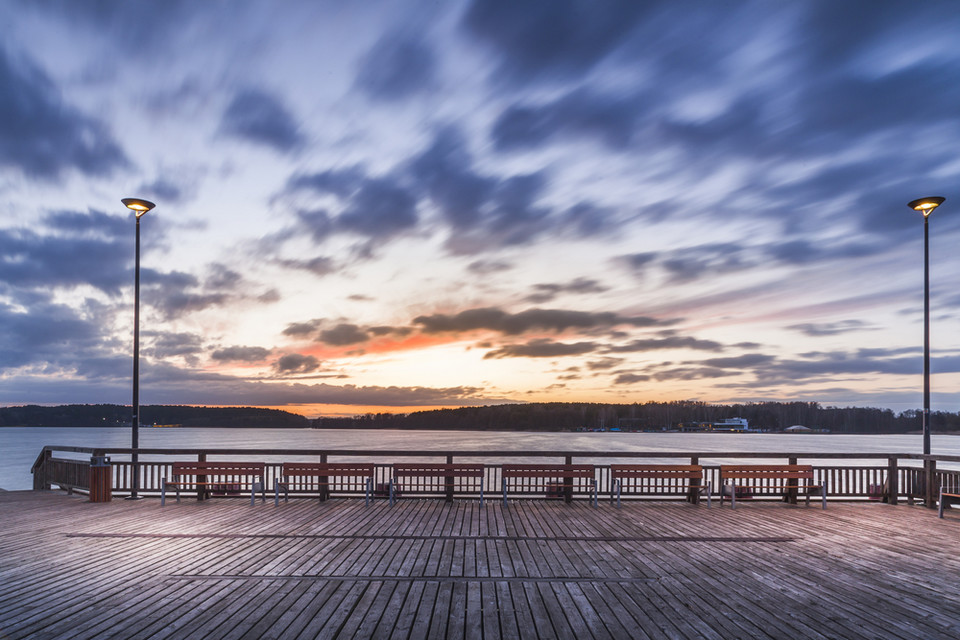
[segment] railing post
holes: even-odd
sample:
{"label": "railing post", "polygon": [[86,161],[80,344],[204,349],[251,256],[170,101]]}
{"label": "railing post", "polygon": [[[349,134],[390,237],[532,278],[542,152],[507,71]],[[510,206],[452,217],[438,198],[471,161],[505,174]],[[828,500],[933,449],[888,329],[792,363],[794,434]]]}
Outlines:
{"label": "railing post", "polygon": [[47,491],[52,489],[49,476],[49,468],[52,457],[52,450],[44,448],[41,455],[42,459],[39,465],[35,465],[33,477],[33,491]]}
{"label": "railing post", "polygon": [[[693,487],[691,482],[688,491],[688,496],[687,501],[694,504],[699,504],[700,488]],[[691,456],[690,461],[690,465],[699,465],[699,456]],[[702,476],[699,480],[701,487],[706,485]]]}
{"label": "railing post", "polygon": [[[206,485],[200,483],[205,483],[208,478],[204,475],[198,475],[196,480],[197,484],[196,486],[197,492],[197,501],[202,501],[204,498],[205,489]],[[198,462],[206,462],[206,453],[198,453]]]}
{"label": "railing post", "polygon": [[[323,501],[329,499],[329,476],[320,476],[318,479],[320,500]],[[328,464],[328,455],[324,453],[320,455],[320,464]]]}
{"label": "railing post", "polygon": [[930,508],[936,508],[936,503],[939,497],[938,492],[940,488],[936,486],[936,459],[924,459],[925,478],[924,483],[924,495],[925,507]]}
{"label": "railing post", "polygon": [[[454,497],[454,476],[446,476],[444,480],[445,486],[445,501],[452,504]],[[446,464],[451,465],[453,464],[453,455],[449,453],[446,457]]]}
{"label": "railing post", "polygon": [[899,492],[898,479],[898,460],[895,456],[888,458],[887,485],[887,489],[886,493],[887,497],[887,502],[892,505],[898,504],[898,496]]}
{"label": "railing post", "polygon": [[[799,479],[795,479],[791,480],[788,480],[787,485],[789,488],[787,492],[787,501],[791,504],[796,504],[797,502]],[[798,457],[788,457],[788,465],[798,465]]]}
{"label": "railing post", "polygon": [[[571,503],[573,498],[573,478],[569,477],[564,478],[564,501],[567,503]],[[569,455],[565,455],[565,465],[572,465],[573,456]]]}

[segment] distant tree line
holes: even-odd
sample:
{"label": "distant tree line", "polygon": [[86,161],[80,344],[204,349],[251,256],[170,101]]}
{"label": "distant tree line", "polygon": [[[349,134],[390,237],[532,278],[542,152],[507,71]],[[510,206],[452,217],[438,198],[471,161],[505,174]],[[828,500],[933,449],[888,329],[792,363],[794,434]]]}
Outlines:
{"label": "distant tree line", "polygon": [[[572,431],[582,428],[617,428],[635,430],[657,430],[677,428],[681,423],[715,422],[734,417],[747,418],[751,427],[778,431],[797,424],[838,433],[904,433],[921,429],[920,412],[912,410],[896,414],[889,409],[821,407],[818,403],[792,402],[788,403],[770,402],[735,404],[713,404],[692,401],[605,404],[597,403],[544,403],[514,404],[422,411],[405,414],[382,413],[348,417],[308,419],[300,415],[280,410],[250,407],[207,407],[150,405],[141,407],[140,424],[177,425],[187,427],[322,428],[531,431]],[[0,408],[0,426],[72,427],[127,426],[131,425],[131,407],[122,405],[100,404],[47,407],[32,405]],[[938,412],[931,413],[931,429],[935,431],[960,431],[960,413]]]}
{"label": "distant tree line", "polygon": [[[140,407],[140,425],[176,425],[191,427],[305,428],[311,426],[311,421],[303,416],[279,410],[250,407],[206,407],[150,405]],[[63,427],[77,427],[128,426],[132,424],[131,406],[99,404],[95,405],[67,405],[51,407],[31,405],[0,408],[0,426]]]}
{"label": "distant tree line", "polygon": [[[403,414],[380,413],[344,418],[320,418],[314,421],[315,428],[361,428],[533,431],[572,431],[581,428],[618,428],[636,430],[657,430],[677,428],[681,423],[715,422],[734,417],[747,418],[751,427],[778,431],[797,424],[838,433],[901,433],[920,430],[920,412],[912,410],[896,414],[890,409],[821,407],[817,402],[768,402],[737,404],[714,404],[692,401],[663,402],[651,402],[640,404],[548,403],[511,404],[425,411]],[[931,429],[935,431],[960,431],[960,413],[931,412]]]}

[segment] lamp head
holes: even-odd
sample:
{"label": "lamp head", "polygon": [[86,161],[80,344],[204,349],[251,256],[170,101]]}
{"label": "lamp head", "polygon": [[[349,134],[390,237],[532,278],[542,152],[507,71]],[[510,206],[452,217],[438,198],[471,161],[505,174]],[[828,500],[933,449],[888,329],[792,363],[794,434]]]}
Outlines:
{"label": "lamp head", "polygon": [[135,212],[137,219],[155,207],[155,204],[147,200],[136,198],[125,198],[121,200],[124,205]]}
{"label": "lamp head", "polygon": [[945,199],[944,197],[935,196],[931,197],[922,198],[909,202],[908,205],[910,208],[923,213],[924,217],[928,217],[933,211],[935,209],[943,203]]}

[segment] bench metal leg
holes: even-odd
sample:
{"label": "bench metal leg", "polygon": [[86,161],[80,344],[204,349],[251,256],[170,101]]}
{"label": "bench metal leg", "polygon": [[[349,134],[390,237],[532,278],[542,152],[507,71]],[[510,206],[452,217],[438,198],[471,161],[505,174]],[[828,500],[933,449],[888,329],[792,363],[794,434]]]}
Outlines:
{"label": "bench metal leg", "polygon": [[827,503],[827,490],[828,486],[826,478],[823,478],[821,483],[822,503],[822,509],[825,510]]}
{"label": "bench metal leg", "polygon": [[165,479],[165,476],[161,481],[161,506],[165,506],[166,477]]}
{"label": "bench metal leg", "polygon": [[707,491],[708,508],[711,508],[712,504],[712,481],[708,481],[706,489]]}
{"label": "bench metal leg", "polygon": [[598,508],[597,484],[596,479],[595,478],[592,481],[592,490],[593,506],[595,509]]}
{"label": "bench metal leg", "polygon": [[502,484],[503,502],[503,506],[506,508],[508,504],[507,499],[507,483],[505,478],[502,478]]}
{"label": "bench metal leg", "polygon": [[943,517],[944,506],[943,501],[943,488],[942,485],[939,492],[938,509],[938,517],[942,519]]}
{"label": "bench metal leg", "polygon": [[285,503],[289,501],[289,493],[288,488],[289,482],[283,482],[279,480],[275,480],[275,506],[279,506],[279,499],[280,487],[283,487]]}
{"label": "bench metal leg", "polygon": [[394,485],[395,479],[391,478],[389,485],[389,505],[393,507],[394,501]]}
{"label": "bench metal leg", "polygon": [[480,506],[483,507],[484,505],[484,496],[483,485],[483,481],[481,478],[480,491]]}
{"label": "bench metal leg", "polygon": [[732,484],[728,486],[732,487],[731,488],[731,509],[735,509],[735,503],[736,485]]}
{"label": "bench metal leg", "polygon": [[255,506],[255,500],[256,494],[259,488],[259,483],[255,482],[251,486],[251,506]]}
{"label": "bench metal leg", "polygon": [[366,483],[365,502],[365,506],[369,507],[371,495],[372,489],[372,478],[368,478]]}
{"label": "bench metal leg", "polygon": [[621,481],[622,480],[618,479],[615,484],[616,488],[616,505],[617,509],[621,509]]}

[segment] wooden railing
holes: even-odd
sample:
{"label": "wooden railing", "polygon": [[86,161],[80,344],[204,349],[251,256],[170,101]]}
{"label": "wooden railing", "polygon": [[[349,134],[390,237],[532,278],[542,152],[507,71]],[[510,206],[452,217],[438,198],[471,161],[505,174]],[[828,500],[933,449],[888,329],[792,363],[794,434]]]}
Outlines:
{"label": "wooden railing", "polygon": [[[893,504],[904,498],[911,503],[918,499],[933,507],[940,485],[954,491],[960,488],[960,470],[937,469],[938,461],[960,467],[960,456],[925,456],[917,454],[724,452],[694,453],[686,452],[498,451],[361,450],[237,449],[139,449],[139,494],[159,495],[163,477],[170,477],[173,461],[237,460],[266,462],[266,488],[271,489],[279,478],[282,461],[349,462],[375,462],[374,487],[389,485],[392,462],[481,462],[485,464],[484,491],[493,493],[500,489],[500,463],[520,460],[568,464],[589,462],[596,464],[598,493],[609,497],[613,490],[608,461],[628,461],[675,460],[679,463],[701,464],[701,459],[745,459],[794,464],[813,464],[817,481],[827,480],[828,498],[835,500],[883,499]],[[68,491],[90,492],[90,457],[105,456],[110,458],[113,494],[123,496],[131,492],[134,465],[126,459],[134,450],[125,448],[109,449],[98,448],[45,446],[32,467],[34,490],[48,490],[55,486]],[[719,465],[704,465],[705,481],[710,481],[716,496],[720,490]],[[844,460],[877,460],[877,465],[842,464]],[[345,496],[363,492],[344,490],[335,492]]]}

